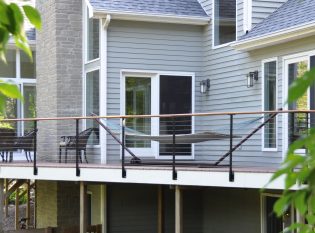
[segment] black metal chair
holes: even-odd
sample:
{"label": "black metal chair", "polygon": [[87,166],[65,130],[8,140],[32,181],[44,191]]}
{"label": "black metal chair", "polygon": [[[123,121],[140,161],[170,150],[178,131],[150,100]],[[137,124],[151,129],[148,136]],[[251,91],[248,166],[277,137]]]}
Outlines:
{"label": "black metal chair", "polygon": [[[62,149],[66,150],[65,151],[65,163],[67,163],[67,160],[68,150],[74,150],[78,149],[81,153],[82,151],[84,152],[84,156],[86,163],[88,163],[86,151],[88,140],[93,131],[97,134],[96,132],[98,132],[96,128],[89,128],[79,133],[78,138],[78,145],[77,147],[76,140],[76,136],[61,136],[62,141],[60,142],[59,147],[59,163],[61,163],[61,159]],[[82,163],[82,159],[80,155],[79,158],[81,163]]]}
{"label": "black metal chair", "polygon": [[19,137],[17,137],[14,144],[14,148],[24,150],[26,158],[28,162],[32,162],[31,153],[34,149],[35,138],[36,132],[37,134],[38,129],[34,130],[36,129],[30,131],[23,136]]}

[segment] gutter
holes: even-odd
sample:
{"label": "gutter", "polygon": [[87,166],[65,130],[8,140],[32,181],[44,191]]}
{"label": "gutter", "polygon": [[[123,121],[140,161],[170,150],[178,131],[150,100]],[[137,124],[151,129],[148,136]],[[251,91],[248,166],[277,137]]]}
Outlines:
{"label": "gutter", "polygon": [[315,35],[315,22],[311,22],[306,24],[297,26],[286,29],[272,33],[243,40],[237,41],[231,44],[230,46],[235,49],[237,50],[244,51],[249,51],[262,48],[279,44],[299,39],[314,35]]}
{"label": "gutter", "polygon": [[96,18],[103,18],[107,15],[111,15],[112,20],[113,19],[120,20],[139,21],[148,22],[171,23],[179,24],[196,25],[206,25],[210,22],[210,17],[186,16],[169,15],[153,14],[141,13],[127,12],[115,11],[97,10],[97,9],[93,11],[95,19]]}

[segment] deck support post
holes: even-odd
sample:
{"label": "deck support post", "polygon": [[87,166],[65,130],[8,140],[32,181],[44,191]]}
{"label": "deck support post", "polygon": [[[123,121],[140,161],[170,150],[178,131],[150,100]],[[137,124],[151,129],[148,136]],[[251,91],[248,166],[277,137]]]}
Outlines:
{"label": "deck support post", "polygon": [[19,228],[19,186],[16,188],[15,195],[16,193],[15,198],[15,230],[18,230]]}
{"label": "deck support post", "polygon": [[26,192],[27,198],[26,210],[26,214],[27,222],[26,220],[27,225],[26,226],[28,230],[30,223],[31,219],[30,210],[30,188],[31,190],[30,184],[30,180],[28,180],[27,183],[27,188]]}
{"label": "deck support post", "polygon": [[108,205],[107,200],[107,185],[105,184],[103,185],[101,185],[101,213],[102,229],[102,233],[107,233],[107,219],[108,215],[107,208]]}
{"label": "deck support post", "polygon": [[8,179],[5,179],[5,195],[4,199],[5,198],[4,202],[5,206],[5,216],[7,219],[8,215],[8,203],[9,199],[6,194],[7,194],[8,191],[9,181]]}
{"label": "deck support post", "polygon": [[0,221],[1,219],[0,224],[0,233],[3,233],[4,232],[3,225],[3,221],[2,221],[4,218],[3,208],[4,206],[4,180],[2,179],[0,179]]}
{"label": "deck support post", "polygon": [[158,199],[157,197],[158,205],[158,228],[157,233],[163,233],[164,231],[164,220],[163,211],[164,213],[163,208],[163,189],[162,185],[159,185],[158,188],[157,192],[158,196],[157,194]]}
{"label": "deck support post", "polygon": [[84,182],[81,181],[80,184],[80,233],[86,233],[87,231],[87,219],[86,215],[87,211],[86,212],[87,203],[87,199],[86,195],[87,191],[87,188]]}
{"label": "deck support post", "polygon": [[175,233],[183,233],[183,202],[182,191],[179,186],[176,186],[175,189]]}

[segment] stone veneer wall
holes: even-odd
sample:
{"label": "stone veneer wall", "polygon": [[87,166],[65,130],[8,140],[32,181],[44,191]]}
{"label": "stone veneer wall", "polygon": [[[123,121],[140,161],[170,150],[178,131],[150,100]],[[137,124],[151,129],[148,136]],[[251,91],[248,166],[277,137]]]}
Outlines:
{"label": "stone veneer wall", "polygon": [[[36,40],[37,52],[36,56],[37,64],[37,111],[38,117],[69,117],[82,115],[82,1],[78,0],[37,0],[36,5],[42,16],[43,28],[37,34],[37,42]],[[60,135],[71,135],[75,133],[75,121],[64,121],[58,122],[54,121],[48,122],[38,122],[39,133],[38,131],[38,155],[40,159],[45,160],[55,161],[58,154],[58,143]]]}

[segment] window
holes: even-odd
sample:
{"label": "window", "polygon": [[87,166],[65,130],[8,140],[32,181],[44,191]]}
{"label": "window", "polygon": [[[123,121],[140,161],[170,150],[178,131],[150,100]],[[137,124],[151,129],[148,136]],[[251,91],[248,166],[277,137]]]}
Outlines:
{"label": "window", "polygon": [[[125,108],[126,115],[151,115],[151,78],[126,77],[126,95],[125,93],[126,99],[126,103]],[[126,121],[126,125],[127,127],[142,133],[149,135],[151,134],[151,118],[128,118]],[[151,147],[151,142],[149,141],[130,140],[127,136],[126,141],[127,147],[136,148],[144,148]]]}
{"label": "window", "polygon": [[213,0],[214,2],[214,11],[213,9],[214,16],[213,29],[214,27],[213,34],[213,42],[214,46],[217,46],[225,44],[234,41],[236,38],[236,0]]}
{"label": "window", "polygon": [[[267,62],[263,63],[263,111],[272,111],[277,110],[277,60]],[[277,149],[277,118],[275,117],[266,124],[263,131],[263,148],[268,149]],[[268,114],[265,115],[265,121],[269,118]]]}
{"label": "window", "polygon": [[267,194],[269,195],[264,195],[262,199],[262,215],[263,223],[262,221],[263,227],[262,225],[263,230],[262,233],[278,233],[283,231],[283,230],[291,225],[295,219],[295,212],[293,208],[289,208],[286,213],[281,217],[279,219],[273,211],[273,207],[275,203],[278,199],[279,198],[277,195]]}
{"label": "window", "polygon": [[[87,27],[86,31],[87,35],[87,61],[90,61],[99,58],[99,48],[100,50],[99,41],[100,41],[99,38],[100,35],[99,30],[99,19],[89,18],[87,18]],[[87,15],[88,17],[88,13],[87,11]]]}
{"label": "window", "polygon": [[6,56],[7,64],[3,63],[5,62],[0,61],[0,77],[5,78],[15,78],[16,76],[16,51],[14,50],[9,50],[6,52]]}
{"label": "window", "polygon": [[[6,55],[7,61],[7,65],[0,61],[0,76],[2,80],[16,84],[19,88],[24,98],[24,101],[17,100],[8,98],[5,101],[5,111],[0,114],[0,118],[36,118],[36,83],[35,62],[33,63],[24,52],[17,50],[8,50]],[[19,122],[17,123],[1,123],[0,127],[5,128],[12,128],[16,130],[16,134],[22,135],[29,131],[33,128],[33,122]],[[35,61],[35,52],[33,52],[33,57],[34,61]]]}
{"label": "window", "polygon": [[[100,106],[99,99],[99,70],[95,70],[95,71],[88,72],[86,75],[86,97],[85,95],[86,100],[86,104],[85,115],[89,116],[93,113],[97,115],[99,115],[99,104]],[[89,144],[96,145],[100,144],[99,143],[99,138],[94,134],[93,133],[89,139]],[[93,120],[87,120],[86,123],[86,128],[99,128],[98,124]]]}

